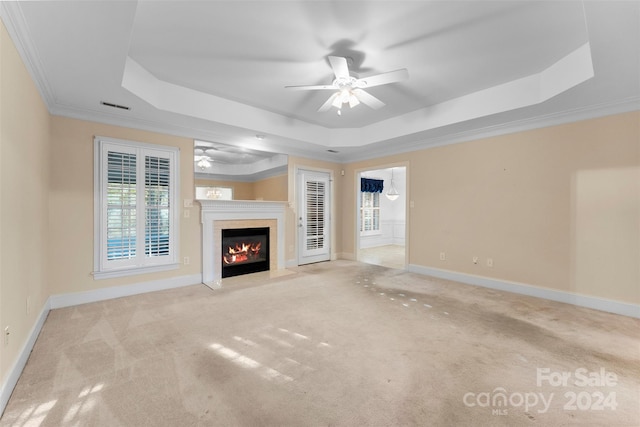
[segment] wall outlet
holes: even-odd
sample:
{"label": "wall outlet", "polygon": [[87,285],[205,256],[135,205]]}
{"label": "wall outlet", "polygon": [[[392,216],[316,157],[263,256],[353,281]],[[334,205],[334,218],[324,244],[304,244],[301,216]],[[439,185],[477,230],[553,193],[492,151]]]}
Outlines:
{"label": "wall outlet", "polygon": [[189,208],[193,207],[193,200],[191,199],[184,199],[184,203],[183,204],[184,208]]}
{"label": "wall outlet", "polygon": [[491,258],[487,258],[486,264],[487,262],[487,267],[493,267],[493,259]]}
{"label": "wall outlet", "polygon": [[475,255],[472,259],[472,260],[474,264],[478,264],[478,262],[479,258],[476,256]]}
{"label": "wall outlet", "polygon": [[190,211],[187,209],[185,209],[184,212],[184,218],[190,218]]}
{"label": "wall outlet", "polygon": [[190,258],[188,257],[184,257],[183,260],[183,264],[185,265],[189,265],[190,263]]}
{"label": "wall outlet", "polygon": [[440,260],[442,261],[446,260],[446,256],[445,252],[440,252]]}

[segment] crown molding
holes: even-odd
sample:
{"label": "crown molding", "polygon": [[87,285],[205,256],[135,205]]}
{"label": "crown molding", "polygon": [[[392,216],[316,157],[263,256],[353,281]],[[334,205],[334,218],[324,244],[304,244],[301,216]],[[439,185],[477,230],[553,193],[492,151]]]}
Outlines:
{"label": "crown molding", "polygon": [[[640,111],[640,97],[630,97],[623,100],[592,105],[526,119],[522,119],[496,125],[492,125],[432,138],[422,137],[418,134],[408,142],[396,144],[391,142],[362,147],[358,149],[350,149],[350,153],[321,153],[287,147],[284,154],[338,163],[346,163],[367,160],[425,149],[536,129],[634,111]],[[72,118],[178,136],[197,139],[225,142],[226,137],[209,130],[123,116],[65,106],[58,105],[53,108],[52,114]],[[224,179],[222,175],[201,174],[206,179]],[[247,177],[248,182],[269,177],[265,176],[258,178]]]}
{"label": "crown molding", "polygon": [[[52,115],[74,119],[153,132],[160,133],[197,140],[202,140],[222,143],[232,145],[237,145],[226,136],[214,130],[199,127],[173,124],[166,121],[158,121],[126,116],[127,112],[117,113],[106,112],[93,109],[84,109],[55,103],[49,110]],[[290,144],[285,147],[281,142],[275,148],[267,151],[271,152],[333,162],[339,162],[340,159],[336,159],[335,154],[308,150]]]}
{"label": "crown molding", "polygon": [[370,147],[366,150],[360,150],[342,156],[341,161],[347,163],[368,160],[386,156],[411,152],[420,150],[509,134],[559,125],[640,110],[640,97],[631,97],[623,100],[598,104],[525,119],[516,120],[508,122],[450,134],[433,138],[416,136],[409,142],[397,144],[393,143],[381,144],[377,147]]}
{"label": "crown molding", "polygon": [[35,46],[32,41],[25,18],[21,9],[19,1],[0,1],[0,16],[24,64],[39,92],[50,113],[55,103],[55,94],[44,73],[44,68],[40,60],[40,56]]}

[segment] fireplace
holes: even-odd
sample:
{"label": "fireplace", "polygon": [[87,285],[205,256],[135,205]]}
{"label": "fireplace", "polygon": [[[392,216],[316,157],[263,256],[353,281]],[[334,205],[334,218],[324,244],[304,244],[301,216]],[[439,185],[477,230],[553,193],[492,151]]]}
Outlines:
{"label": "fireplace", "polygon": [[221,273],[222,278],[235,276],[263,271],[267,271],[270,269],[269,248],[269,227],[263,227],[259,228],[223,229],[221,243]]}
{"label": "fireplace", "polygon": [[285,210],[288,202],[256,201],[198,200],[201,206],[202,240],[202,283],[214,289],[222,288],[222,253],[221,248],[222,230],[229,229],[268,227],[270,231],[269,254],[269,271],[285,269]]}

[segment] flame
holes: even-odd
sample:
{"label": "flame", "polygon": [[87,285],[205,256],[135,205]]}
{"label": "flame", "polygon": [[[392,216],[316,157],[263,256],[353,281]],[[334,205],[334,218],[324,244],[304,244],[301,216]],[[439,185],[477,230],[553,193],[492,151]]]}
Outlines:
{"label": "flame", "polygon": [[228,246],[227,253],[223,255],[223,259],[224,263],[229,265],[244,262],[254,258],[258,257],[261,247],[261,242],[253,243],[243,243],[245,242],[236,244],[235,247]]}

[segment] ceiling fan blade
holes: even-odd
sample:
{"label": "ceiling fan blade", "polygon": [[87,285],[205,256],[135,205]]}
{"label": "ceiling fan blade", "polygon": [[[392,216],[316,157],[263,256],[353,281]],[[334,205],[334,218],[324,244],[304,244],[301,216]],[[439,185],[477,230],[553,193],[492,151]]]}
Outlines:
{"label": "ceiling fan blade", "polygon": [[355,84],[356,87],[361,88],[365,88],[387,84],[396,82],[404,80],[409,77],[408,70],[406,69],[400,69],[398,70],[392,71],[358,79]]}
{"label": "ceiling fan blade", "polygon": [[377,98],[361,89],[355,89],[351,92],[359,99],[359,101],[368,106],[374,109],[379,109],[385,106],[386,104]]}
{"label": "ceiling fan blade", "polygon": [[285,86],[286,89],[297,90],[325,90],[329,89],[334,90],[337,88],[332,85],[302,85],[300,86]]}
{"label": "ceiling fan blade", "polygon": [[318,110],[318,112],[323,112],[328,111],[331,107],[334,100],[339,96],[339,92],[336,92],[328,98],[328,99]]}
{"label": "ceiling fan blade", "polygon": [[337,79],[347,79],[350,77],[346,58],[333,56],[329,56],[328,58],[335,75]]}

